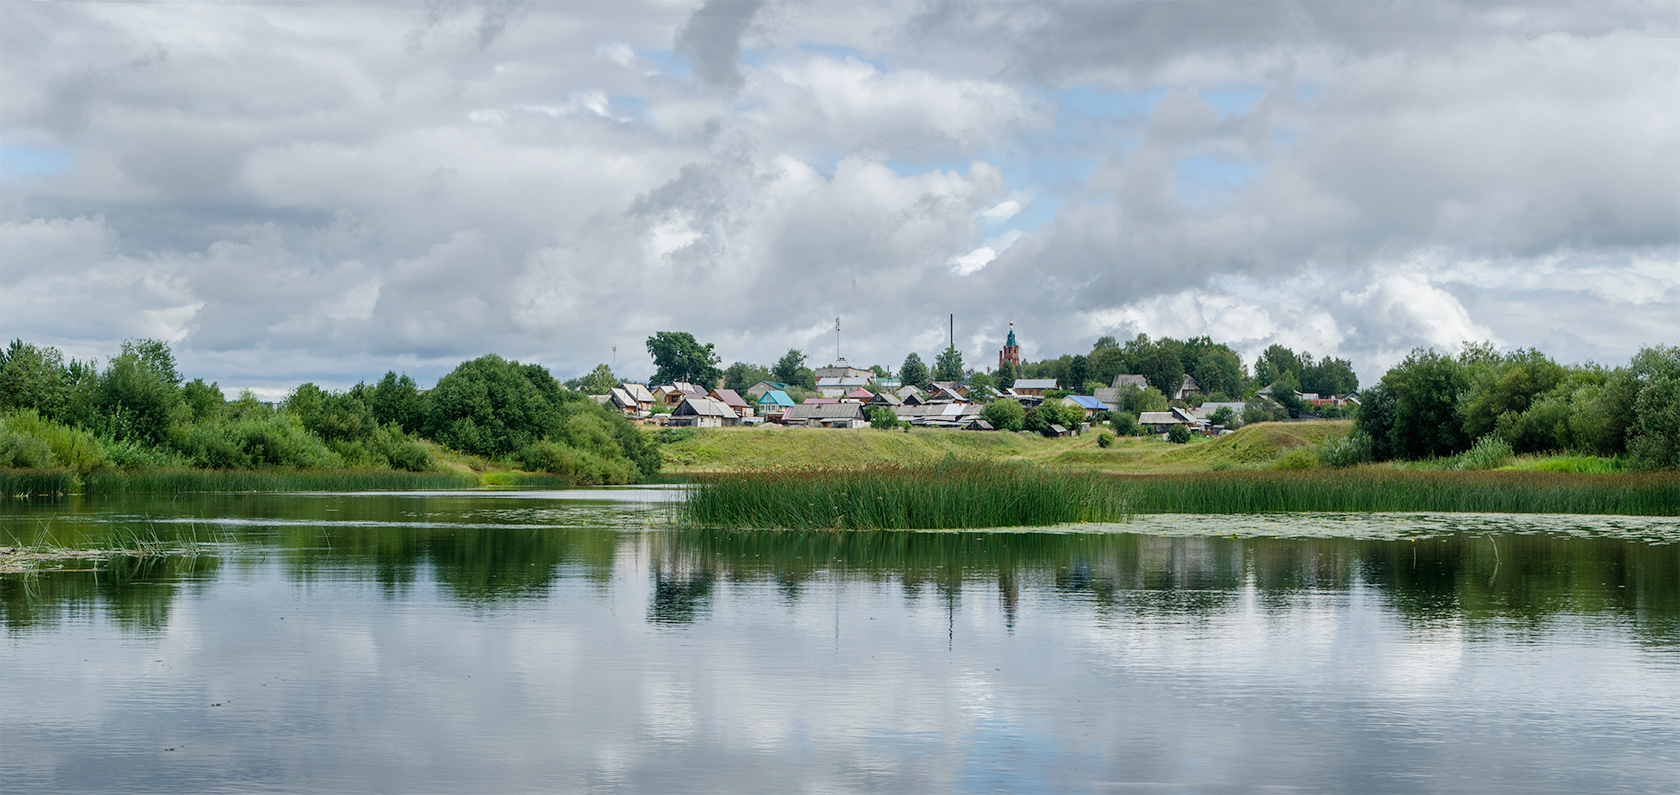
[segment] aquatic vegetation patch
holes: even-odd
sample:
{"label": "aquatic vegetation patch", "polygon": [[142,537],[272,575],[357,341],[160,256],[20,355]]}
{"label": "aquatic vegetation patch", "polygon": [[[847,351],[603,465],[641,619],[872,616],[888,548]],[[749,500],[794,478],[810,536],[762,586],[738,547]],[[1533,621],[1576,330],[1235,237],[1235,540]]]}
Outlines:
{"label": "aquatic vegetation patch", "polygon": [[702,526],[807,529],[832,528],[867,529],[951,529],[977,527],[1038,526],[1073,523],[1122,521],[1127,513],[1124,494],[1111,480],[1067,475],[1044,467],[977,462],[952,462],[926,467],[884,467],[844,471],[819,470],[764,473],[713,478],[696,486],[678,509],[680,522]]}
{"label": "aquatic vegetation patch", "polygon": [[679,509],[681,523],[700,526],[765,528],[944,529],[1049,525],[1122,521],[1135,514],[1247,514],[1293,512],[1365,513],[1370,512],[1506,513],[1680,516],[1680,476],[1671,473],[1609,476],[1551,472],[1469,471],[1409,471],[1371,466],[1332,470],[1230,471],[1173,475],[1119,476],[1073,472],[1037,466],[988,463],[949,463],[928,467],[887,467],[864,470],[763,473],[713,478],[696,486]]}

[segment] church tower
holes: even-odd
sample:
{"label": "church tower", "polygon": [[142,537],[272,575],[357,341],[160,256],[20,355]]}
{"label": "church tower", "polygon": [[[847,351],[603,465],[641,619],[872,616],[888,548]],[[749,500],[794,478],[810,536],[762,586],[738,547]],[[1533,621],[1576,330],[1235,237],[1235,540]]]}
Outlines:
{"label": "church tower", "polygon": [[1018,345],[1013,327],[1013,321],[1011,320],[1009,333],[1004,347],[999,356],[999,370],[1003,369],[1004,363],[1009,363],[1018,368],[1021,364]]}

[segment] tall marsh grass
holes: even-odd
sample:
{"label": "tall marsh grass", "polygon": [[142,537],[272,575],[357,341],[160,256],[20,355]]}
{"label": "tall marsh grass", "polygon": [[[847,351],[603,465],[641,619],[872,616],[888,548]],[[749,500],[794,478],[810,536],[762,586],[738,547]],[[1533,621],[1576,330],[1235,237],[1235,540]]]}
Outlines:
{"label": "tall marsh grass", "polygon": [[74,489],[76,481],[74,473],[67,469],[24,469],[0,468],[0,497],[56,496],[71,493]]}
{"label": "tall marsh grass", "polygon": [[754,528],[946,529],[1005,526],[1032,526],[1095,521],[1119,521],[1127,515],[1123,494],[1108,480],[1065,475],[1045,468],[984,463],[946,463],[929,467],[890,467],[853,471],[798,471],[722,477],[699,484],[678,509],[680,519],[691,525]]}
{"label": "tall marsh grass", "polygon": [[1369,467],[1337,470],[1215,472],[1151,476],[1106,476],[1004,464],[943,464],[938,466],[857,471],[817,471],[733,476],[700,483],[679,508],[680,519],[689,525],[746,528],[951,529],[1119,521],[1138,513],[1237,514],[1287,512],[1419,512],[1680,515],[1680,474],[1604,476],[1549,472],[1421,472]]}

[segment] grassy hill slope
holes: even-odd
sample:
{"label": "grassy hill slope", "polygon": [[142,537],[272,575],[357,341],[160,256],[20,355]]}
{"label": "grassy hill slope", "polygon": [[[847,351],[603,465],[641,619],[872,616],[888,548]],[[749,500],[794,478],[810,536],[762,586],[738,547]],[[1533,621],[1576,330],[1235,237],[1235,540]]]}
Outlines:
{"label": "grassy hill slope", "polygon": [[811,468],[851,469],[888,464],[915,465],[935,462],[951,456],[961,460],[1029,461],[1063,467],[1142,472],[1186,472],[1268,463],[1281,450],[1345,436],[1352,425],[1349,421],[1300,423],[1263,423],[1224,437],[1178,445],[1151,438],[1119,438],[1111,448],[1098,448],[1096,432],[1078,438],[1050,439],[1031,435],[926,429],[899,431],[768,428],[698,429],[662,432],[678,438],[661,446],[665,472],[676,475],[754,470],[781,470]]}

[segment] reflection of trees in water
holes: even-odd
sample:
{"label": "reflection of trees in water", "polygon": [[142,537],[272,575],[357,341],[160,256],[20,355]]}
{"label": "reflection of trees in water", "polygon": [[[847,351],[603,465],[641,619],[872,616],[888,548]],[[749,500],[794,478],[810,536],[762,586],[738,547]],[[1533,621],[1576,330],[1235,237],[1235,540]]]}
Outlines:
{"label": "reflection of trees in water", "polygon": [[52,627],[64,617],[100,611],[121,629],[142,634],[161,632],[167,625],[174,601],[182,588],[199,588],[218,573],[221,560],[212,554],[192,556],[177,555],[150,557],[115,556],[99,563],[100,570],[49,571],[29,574],[0,576],[0,621],[12,632]]}
{"label": "reflection of trees in water", "polygon": [[[819,580],[895,584],[909,603],[931,594],[953,613],[963,596],[994,588],[1006,626],[1017,623],[1023,591],[1089,604],[1098,615],[1164,616],[1190,620],[1232,610],[1245,597],[1269,612],[1290,612],[1309,600],[1359,587],[1372,588],[1402,620],[1425,632],[1445,620],[1484,620],[1542,631],[1561,615],[1613,616],[1649,642],[1680,645],[1680,544],[1544,535],[1456,535],[1424,540],[1289,539],[1101,534],[975,532],[669,530],[644,534],[599,527],[498,527],[497,523],[536,525],[555,517],[511,508],[505,501],[452,498],[375,498],[289,501],[272,495],[220,495],[181,503],[187,515],[305,520],[298,524],[220,526],[233,542],[224,557],[114,559],[100,572],[62,572],[0,577],[0,617],[9,629],[24,629],[96,607],[133,632],[163,627],[176,593],[215,578],[223,566],[246,572],[275,564],[293,582],[360,580],[379,583],[391,599],[404,596],[420,581],[436,581],[446,597],[471,603],[544,598],[563,577],[608,583],[621,555],[637,547],[646,551],[653,591],[647,621],[684,624],[707,616],[720,581],[772,582],[785,601],[801,602]],[[117,510],[160,514],[177,503],[153,499]],[[390,526],[393,521],[430,523],[435,526]]]}
{"label": "reflection of trees in water", "polygon": [[[706,557],[683,545],[669,543],[669,538],[662,534],[651,536],[648,540],[654,589],[647,620],[656,624],[689,624],[708,613],[717,573]],[[789,598],[797,600],[797,592]]]}

